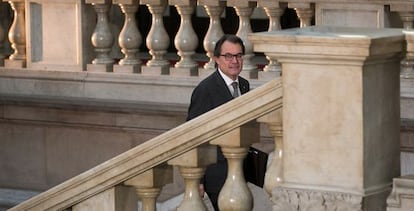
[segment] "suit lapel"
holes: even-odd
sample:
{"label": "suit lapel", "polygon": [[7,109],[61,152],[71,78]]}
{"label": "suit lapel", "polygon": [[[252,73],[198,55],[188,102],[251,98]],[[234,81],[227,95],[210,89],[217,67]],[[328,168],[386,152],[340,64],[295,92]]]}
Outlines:
{"label": "suit lapel", "polygon": [[214,74],[215,81],[217,86],[216,85],[217,91],[217,93],[221,93],[220,94],[224,99],[229,100],[233,99],[232,95],[230,91],[225,83],[224,79],[223,79],[217,69]]}

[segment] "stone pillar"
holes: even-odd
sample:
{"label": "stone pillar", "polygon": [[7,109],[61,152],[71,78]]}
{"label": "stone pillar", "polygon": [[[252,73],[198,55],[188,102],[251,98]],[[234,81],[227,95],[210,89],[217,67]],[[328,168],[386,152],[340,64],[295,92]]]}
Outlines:
{"label": "stone pillar", "polygon": [[154,73],[158,75],[162,74],[167,75],[169,74],[169,70],[170,62],[164,57],[167,53],[170,42],[170,38],[165,28],[163,18],[163,14],[168,4],[168,0],[156,0],[158,1],[150,0],[141,0],[141,4],[146,4],[152,16],[151,28],[147,36],[146,40],[146,44],[152,57],[147,63],[145,67],[144,65],[141,72],[144,74],[150,74]]}
{"label": "stone pillar", "polygon": [[226,180],[219,194],[218,201],[219,210],[226,211],[235,210],[242,211],[253,210],[253,196],[247,185],[243,172],[243,160],[247,155],[249,146],[255,142],[259,142],[259,126],[257,122],[253,121],[245,124],[211,141],[210,144],[220,146],[225,157],[227,159],[228,167]]}
{"label": "stone pillar", "polygon": [[9,3],[14,12],[14,19],[12,24],[8,33],[8,37],[11,44],[13,50],[13,54],[8,57],[10,58],[5,60],[5,67],[18,68],[26,67],[26,30],[25,25],[26,21],[25,12],[25,1],[21,0],[10,0]]}
{"label": "stone pillar", "polygon": [[134,177],[124,182],[124,185],[134,187],[137,195],[141,199],[142,205],[142,210],[149,211],[156,211],[156,200],[160,193],[163,186],[169,183],[172,183],[173,179],[173,172],[172,167],[164,164],[160,165]]}
{"label": "stone pillar", "polygon": [[307,210],[311,207],[315,210],[371,210],[380,211],[386,209],[386,198],[389,194],[393,178],[398,176],[400,172],[399,134],[400,124],[399,62],[405,47],[403,33],[397,29],[371,29],[315,26],[281,31],[256,33],[249,36],[253,43],[255,51],[262,52],[280,62],[283,68],[283,162],[283,182],[271,192],[275,210]]}
{"label": "stone pillar", "polygon": [[243,61],[243,70],[240,74],[246,78],[252,78],[257,79],[258,72],[257,67],[252,60],[254,56],[253,47],[252,43],[247,38],[248,34],[252,33],[251,20],[251,16],[253,13],[253,9],[257,6],[257,2],[246,0],[227,0],[227,6],[231,6],[234,8],[239,19],[239,25],[236,34],[238,36],[242,39],[245,46],[245,53]]}
{"label": "stone pillar", "polygon": [[185,185],[185,191],[183,199],[179,206],[178,205],[177,210],[182,211],[190,210],[207,211],[208,209],[200,196],[199,191],[199,187],[200,181],[204,174],[206,166],[216,162],[217,152],[216,148],[209,145],[204,145],[198,147],[183,154],[168,161],[168,165],[174,165],[179,167],[180,173],[184,179]]}
{"label": "stone pillar", "polygon": [[215,62],[213,58],[214,56],[214,49],[217,42],[224,34],[221,23],[221,16],[226,6],[226,2],[218,0],[198,0],[198,5],[203,5],[206,11],[210,18],[209,27],[203,41],[203,46],[206,52],[206,54],[209,58],[209,61],[204,65],[204,69],[210,72],[215,70]]}
{"label": "stone pillar", "polygon": [[174,39],[174,44],[178,52],[176,53],[180,56],[180,60],[174,65],[174,68],[170,68],[170,75],[187,76],[196,76],[198,73],[198,64],[193,57],[198,44],[198,39],[197,35],[194,30],[191,17],[194,12],[198,1],[192,0],[169,0],[169,4],[175,6],[181,18],[180,22],[180,26],[176,35]]}
{"label": "stone pillar", "polygon": [[138,24],[135,15],[138,9],[139,4],[139,0],[130,1],[132,0],[113,0],[113,4],[119,4],[121,10],[124,14],[124,24],[118,38],[118,43],[121,48],[122,53],[124,54],[124,58],[119,61],[119,64],[114,66],[114,72],[125,73],[141,73],[141,61],[138,57],[139,52],[139,48],[142,43],[142,36],[138,28]]}
{"label": "stone pillar", "polygon": [[114,59],[110,57],[110,52],[112,48],[114,41],[114,36],[110,30],[109,15],[109,11],[112,2],[108,0],[100,1],[87,0],[86,3],[92,4],[97,14],[97,22],[93,33],[91,39],[92,44],[95,49],[96,56],[92,63],[87,65],[87,71],[100,72],[113,72],[113,65],[115,61]]}

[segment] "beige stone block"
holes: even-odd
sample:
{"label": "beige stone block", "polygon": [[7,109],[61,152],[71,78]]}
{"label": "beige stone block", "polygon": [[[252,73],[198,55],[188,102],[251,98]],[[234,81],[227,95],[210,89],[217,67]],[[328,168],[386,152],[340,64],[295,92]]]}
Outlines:
{"label": "beige stone block", "polygon": [[259,7],[277,8],[281,7],[280,6],[280,1],[276,0],[258,0],[257,3]]}
{"label": "beige stone block", "polygon": [[217,146],[203,145],[189,151],[179,156],[168,161],[168,164],[173,165],[189,167],[195,167],[193,168],[199,167],[201,168],[216,162],[217,154]]}
{"label": "beige stone block", "polygon": [[92,72],[113,72],[113,64],[87,64],[87,71]]}
{"label": "beige stone block", "polygon": [[132,148],[132,137],[127,133],[121,133],[116,130],[107,129],[105,130],[98,128],[84,126],[81,128],[74,128],[52,127],[47,129],[45,144],[47,147],[45,152],[48,178],[49,185],[52,186],[56,185],[93,167],[107,160]]}
{"label": "beige stone block", "polygon": [[38,126],[22,124],[15,125],[0,123],[0,133],[2,136],[0,140],[0,158],[1,162],[0,169],[0,186],[5,187],[21,189],[44,190],[48,187],[46,158],[45,154],[46,150],[45,136],[46,136],[44,128]]}
{"label": "beige stone block", "polygon": [[26,61],[24,60],[15,60],[5,59],[4,62],[4,66],[7,68],[25,68],[26,66]]}
{"label": "beige stone block", "polygon": [[139,2],[139,0],[112,0],[112,3],[115,4],[123,4],[127,5],[138,4]]}
{"label": "beige stone block", "polygon": [[243,0],[227,0],[227,6],[238,7],[256,7],[257,3],[255,1]]}
{"label": "beige stone block", "polygon": [[141,71],[141,65],[114,65],[113,70],[114,73],[127,73],[125,74],[132,73],[140,73]]}
{"label": "beige stone block", "polygon": [[143,4],[158,5],[166,5],[168,2],[168,0],[140,0],[140,3]]}
{"label": "beige stone block", "polygon": [[85,3],[88,4],[108,4],[112,2],[112,0],[85,0]]}
{"label": "beige stone block", "polygon": [[324,3],[317,3],[315,7],[315,19],[316,25],[333,26],[363,27],[374,28],[384,28],[385,22],[384,5],[374,4],[364,4],[360,3],[356,4]]}
{"label": "beige stone block", "polygon": [[128,180],[124,182],[125,185],[132,186],[136,188],[161,188],[165,185],[173,182],[173,167],[165,164],[164,165],[160,165],[149,170]]}
{"label": "beige stone block", "polygon": [[197,0],[169,0],[169,5],[186,6],[196,6],[197,2]]}
{"label": "beige stone block", "polygon": [[170,68],[168,67],[157,67],[143,66],[141,70],[141,74],[144,75],[168,75],[170,71]]}
{"label": "beige stone block", "polygon": [[217,0],[198,0],[198,5],[207,6],[225,6],[226,4],[226,2],[225,1]]}
{"label": "beige stone block", "polygon": [[259,124],[255,122],[250,122],[225,134],[210,141],[210,144],[223,146],[228,147],[247,147],[256,142],[259,142]]}
{"label": "beige stone block", "polygon": [[190,68],[182,68],[172,67],[174,68],[170,68],[170,76],[184,77],[197,76],[198,76],[198,67]]}
{"label": "beige stone block", "polygon": [[85,200],[73,206],[72,209],[74,211],[116,211],[120,210],[125,211],[134,211],[138,210],[137,203],[138,199],[133,188],[120,186],[116,186],[109,189],[92,197]]}

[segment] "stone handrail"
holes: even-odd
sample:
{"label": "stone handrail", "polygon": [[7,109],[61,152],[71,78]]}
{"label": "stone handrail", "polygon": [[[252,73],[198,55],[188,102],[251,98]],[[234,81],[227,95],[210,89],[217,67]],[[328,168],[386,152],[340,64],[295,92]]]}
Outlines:
{"label": "stone handrail", "polygon": [[174,158],[186,152],[225,134],[230,131],[252,120],[254,120],[279,108],[282,106],[282,96],[281,83],[280,79],[275,79],[262,86],[242,96],[195,119],[181,125],[132,149],[101,164],[55,187],[20,204],[9,210],[60,210],[68,208],[90,197],[117,185],[130,179]]}

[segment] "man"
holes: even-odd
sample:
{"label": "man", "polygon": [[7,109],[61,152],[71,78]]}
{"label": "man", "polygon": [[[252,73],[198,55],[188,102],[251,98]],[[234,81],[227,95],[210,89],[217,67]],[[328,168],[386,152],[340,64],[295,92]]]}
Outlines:
{"label": "man", "polygon": [[[216,71],[199,83],[197,87],[193,91],[188,112],[187,120],[190,120],[223,104],[231,100],[236,97],[249,91],[249,82],[245,79],[239,76],[242,69],[243,61],[243,56],[245,52],[245,47],[242,40],[237,35],[230,35],[226,34],[217,41],[214,51],[214,58],[216,65]],[[217,157],[217,163],[208,166],[201,187],[201,192],[205,191],[209,197],[216,211],[218,211],[218,196],[227,176],[227,161],[224,157],[219,146],[218,148]]]}

